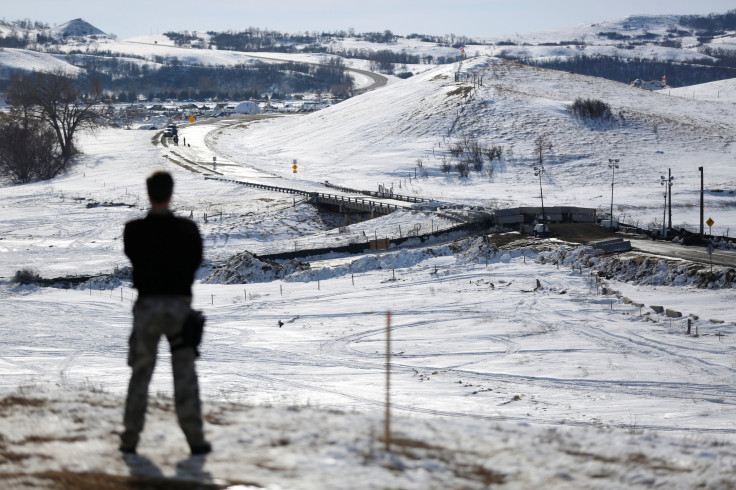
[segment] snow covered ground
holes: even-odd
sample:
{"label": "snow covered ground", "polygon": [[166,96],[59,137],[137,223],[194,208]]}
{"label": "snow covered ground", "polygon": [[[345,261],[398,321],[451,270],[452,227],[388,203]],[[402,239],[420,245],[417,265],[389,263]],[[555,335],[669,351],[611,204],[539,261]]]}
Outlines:
{"label": "snow covered ground", "polygon": [[[81,154],[68,174],[47,182],[0,187],[0,323],[0,479],[12,489],[61,478],[112,479],[130,476],[192,479],[230,488],[484,488],[494,483],[510,488],[731,487],[736,479],[735,288],[699,289],[674,280],[651,284],[606,280],[605,285],[636,302],[679,310],[686,316],[673,320],[601,292],[589,268],[578,269],[580,250],[554,242],[522,241],[500,250],[478,238],[395,249],[300,270],[277,279],[268,276],[240,285],[213,280],[213,271],[238,252],[337,242],[341,224],[290,196],[214,180],[172,164],[172,149],[151,143],[153,132],[105,128],[80,140]],[[458,66],[442,67],[310,115],[266,120],[238,128],[182,129],[197,155],[213,154],[265,172],[272,185],[317,187],[324,181],[360,188],[402,183],[402,192],[471,204],[536,205],[540,182],[533,176],[531,146],[536,135],[545,133],[555,142],[544,182],[546,203],[608,207],[610,186],[607,157],[621,158],[622,168],[616,175],[617,211],[642,221],[661,216],[659,175],[671,165],[675,176],[676,223],[696,224],[697,165],[706,165],[707,206],[722,233],[734,225],[733,104],[648,93],[607,81],[529,68],[486,58],[463,63],[463,73],[484,73],[484,82],[464,102],[452,77]],[[172,412],[169,355],[163,344],[151,388],[153,405],[138,457],[124,459],[115,451],[129,370],[125,362],[134,291],[124,273],[64,287],[19,286],[12,278],[24,268],[44,278],[105,274],[127,267],[120,236],[125,222],[146,212],[144,177],[161,167],[175,174],[175,212],[196,219],[205,238],[205,262],[195,286],[195,304],[209,319],[198,367],[213,455],[190,459]],[[465,133],[512,148],[492,176],[441,174],[436,165],[449,143]],[[565,109],[576,96],[596,96],[614,105],[615,121],[593,126],[573,118]],[[391,311],[392,392],[394,446],[386,453],[383,442],[386,313]],[[378,234],[437,219],[430,214],[404,212],[349,227],[342,233],[357,234],[373,227]],[[427,174],[413,177],[419,157]],[[291,173],[291,159],[299,158],[299,174]],[[688,318],[697,333],[686,335]]]}

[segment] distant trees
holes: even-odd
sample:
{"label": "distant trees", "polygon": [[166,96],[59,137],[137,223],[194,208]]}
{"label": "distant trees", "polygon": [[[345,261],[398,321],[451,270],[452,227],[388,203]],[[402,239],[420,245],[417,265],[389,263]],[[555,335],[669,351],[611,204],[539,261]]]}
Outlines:
{"label": "distant trees", "polygon": [[629,58],[614,56],[593,56],[581,55],[563,58],[525,59],[506,55],[501,57],[515,60],[528,65],[600,77],[628,84],[637,78],[644,79],[658,79],[666,74],[668,86],[677,87],[703,83],[736,77],[736,56],[729,50],[711,51],[723,57],[708,64],[706,60],[699,60],[697,64],[635,57]]}
{"label": "distant trees", "polygon": [[719,34],[726,30],[732,30],[736,29],[736,9],[732,9],[723,14],[711,14],[707,16],[684,16],[680,18],[679,23],[683,25],[709,33],[714,34]]}

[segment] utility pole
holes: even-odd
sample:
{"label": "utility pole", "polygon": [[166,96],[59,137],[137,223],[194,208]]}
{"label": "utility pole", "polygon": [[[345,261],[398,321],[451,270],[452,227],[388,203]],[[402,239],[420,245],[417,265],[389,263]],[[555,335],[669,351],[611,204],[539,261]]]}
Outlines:
{"label": "utility pole", "polygon": [[669,212],[668,225],[668,229],[672,229],[672,202],[671,194],[672,182],[673,178],[671,175],[671,169],[668,169],[668,178],[669,184],[668,188],[669,192]]}
{"label": "utility pole", "polygon": [[666,189],[665,188],[664,197],[663,215],[662,232],[662,237],[666,239],[666,222],[667,200],[667,196],[668,194]]}
{"label": "utility pole", "polygon": [[671,188],[673,184],[674,177],[671,176],[671,169],[668,169],[668,177],[661,176],[660,184],[665,187],[665,206],[663,218],[663,235],[666,235],[665,227],[665,223],[667,215],[667,197],[669,192],[669,223],[667,229],[671,229],[672,227],[671,197]]}
{"label": "utility pole", "polygon": [[540,194],[542,210],[542,218],[543,232],[546,232],[546,215],[544,207],[543,195],[542,184],[542,177],[545,173],[544,167],[540,165],[540,166],[534,166],[535,176],[539,176],[540,190]]}
{"label": "utility pole", "polygon": [[705,167],[701,166],[697,168],[699,169],[701,179],[700,200],[700,234],[701,240],[704,235],[704,168]]}
{"label": "utility pole", "polygon": [[614,192],[615,170],[617,168],[619,168],[619,159],[609,159],[608,167],[612,169],[611,199],[610,222],[611,230],[614,227],[613,222],[613,200]]}

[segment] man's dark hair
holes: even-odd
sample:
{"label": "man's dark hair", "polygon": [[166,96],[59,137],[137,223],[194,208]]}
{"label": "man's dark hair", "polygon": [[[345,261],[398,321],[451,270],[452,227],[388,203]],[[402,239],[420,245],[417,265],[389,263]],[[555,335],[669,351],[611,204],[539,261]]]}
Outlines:
{"label": "man's dark hair", "polygon": [[171,198],[174,183],[173,179],[169,173],[164,171],[157,171],[148,177],[146,181],[148,193],[150,200],[155,203],[163,203],[167,201]]}

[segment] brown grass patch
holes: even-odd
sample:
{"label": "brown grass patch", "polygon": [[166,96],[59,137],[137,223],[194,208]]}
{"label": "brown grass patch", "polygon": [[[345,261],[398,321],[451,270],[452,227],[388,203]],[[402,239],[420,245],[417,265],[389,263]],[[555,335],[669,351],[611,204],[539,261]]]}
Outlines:
{"label": "brown grass patch", "polygon": [[472,88],[471,86],[461,86],[451,91],[446,94],[446,96],[454,96],[459,95],[463,97],[465,97],[471,92]]}

